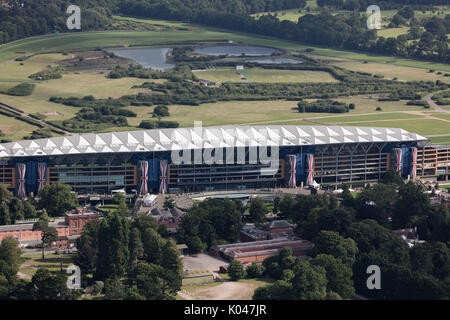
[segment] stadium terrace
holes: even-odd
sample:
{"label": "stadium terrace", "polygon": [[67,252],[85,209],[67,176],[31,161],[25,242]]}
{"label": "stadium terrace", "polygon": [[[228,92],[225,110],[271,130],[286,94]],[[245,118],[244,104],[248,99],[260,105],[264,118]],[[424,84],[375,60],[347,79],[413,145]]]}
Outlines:
{"label": "stadium terrace", "polygon": [[[244,126],[204,127],[144,130],[77,135],[22,141],[0,144],[0,183],[4,184],[19,197],[35,194],[47,183],[63,182],[70,185],[73,190],[81,194],[109,194],[112,190],[125,189],[129,192],[135,190],[140,194],[208,191],[217,190],[240,190],[252,188],[295,187],[302,185],[325,185],[336,186],[343,183],[362,184],[379,181],[387,170],[393,168],[406,178],[428,177],[448,180],[450,163],[429,165],[433,161],[438,162],[438,152],[449,154],[449,148],[431,146],[425,137],[396,128],[382,128],[335,126],[287,126]],[[435,154],[435,159],[427,154]]]}

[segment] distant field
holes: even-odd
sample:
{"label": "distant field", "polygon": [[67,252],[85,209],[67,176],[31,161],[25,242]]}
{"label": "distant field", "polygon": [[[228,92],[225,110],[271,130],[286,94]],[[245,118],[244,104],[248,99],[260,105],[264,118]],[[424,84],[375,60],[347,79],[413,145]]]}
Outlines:
{"label": "distant field", "polygon": [[198,29],[187,31],[166,31],[144,32],[115,31],[93,32],[81,32],[39,36],[20,40],[0,46],[0,63],[9,59],[26,54],[43,51],[62,51],[98,48],[99,47],[129,46],[132,45],[147,45],[177,43],[201,41],[226,41],[231,40],[235,42],[239,42],[257,45],[278,47],[283,49],[290,50],[303,51],[309,48],[314,48],[314,53],[319,55],[377,62],[383,62],[390,61],[391,64],[446,71],[450,71],[450,65],[410,59],[389,57],[380,55],[360,53],[342,50],[337,50],[310,45],[306,45],[293,42],[266,37],[219,31],[199,27]]}
{"label": "distant field", "polygon": [[[162,118],[165,120],[171,120],[179,122],[181,127],[189,127],[193,125],[194,121],[203,121],[203,126],[228,125],[232,125],[252,123],[277,123],[292,124],[296,121],[305,124],[312,124],[309,122],[305,122],[304,119],[315,118],[314,121],[323,122],[348,122],[348,125],[354,125],[351,121],[380,120],[420,118],[420,116],[400,113],[398,111],[420,111],[425,110],[424,108],[404,105],[404,102],[395,102],[385,106],[382,112],[377,113],[375,109],[377,105],[383,105],[383,103],[361,96],[336,99],[338,100],[356,104],[356,110],[344,114],[322,113],[299,113],[296,107],[298,102],[294,101],[277,100],[273,101],[241,101],[221,102],[205,104],[198,106],[191,106],[175,105],[169,106],[170,117]],[[155,120],[151,114],[153,107],[127,107],[139,115],[135,118],[129,118],[130,125],[138,125],[141,120]],[[369,113],[371,114],[357,116],[357,114]],[[393,113],[384,113],[384,112],[395,112]]]}
{"label": "distant field", "polygon": [[[38,112],[58,112],[59,115],[48,116],[45,120],[62,120],[72,118],[79,110],[79,108],[52,103],[47,100],[52,96],[57,96],[68,97],[72,96],[81,97],[88,95],[92,95],[97,98],[117,98],[123,95],[137,93],[137,89],[131,89],[132,85],[141,84],[144,80],[135,78],[109,79],[105,77],[108,72],[90,71],[64,73],[62,79],[57,79],[45,81],[35,81],[28,78],[28,75],[41,71],[48,65],[56,66],[61,59],[66,59],[69,57],[59,54],[44,54],[35,56],[21,63],[19,62],[12,62],[6,65],[0,66],[0,90],[4,90],[22,82],[32,82],[36,83],[36,88],[31,96],[11,96],[0,93],[0,102],[7,104],[29,114],[34,114]],[[4,116],[0,116],[0,129],[6,134],[3,138],[18,140],[35,130],[38,127]]]}
{"label": "distant field", "polygon": [[292,70],[279,70],[256,68],[249,68],[238,72],[241,72],[245,73],[245,75],[240,76],[234,68],[218,68],[204,71],[199,71],[194,73],[200,78],[216,82],[241,82],[241,77],[245,77],[249,82],[277,82],[282,83],[305,82],[338,82],[329,73],[320,71]]}
{"label": "distant field", "polygon": [[431,139],[432,143],[448,145],[450,145],[450,133],[448,136],[434,137],[429,138]]}
{"label": "distant field", "polygon": [[55,272],[60,271],[61,263],[63,270],[66,270],[69,265],[73,263],[73,257],[77,254],[65,254],[57,255],[52,252],[47,252],[45,255],[45,260],[42,260],[42,256],[41,253],[33,254],[28,254],[21,256],[24,261],[19,268],[19,272],[23,273],[31,278],[39,267],[44,267],[51,271]]}
{"label": "distant field", "polygon": [[352,125],[352,122],[365,121],[387,120],[398,119],[421,119],[420,115],[409,114],[401,113],[382,113],[378,114],[366,115],[356,116],[336,117],[332,117],[320,119],[317,121],[328,123],[328,122],[333,123],[337,122],[342,124],[343,123],[348,123],[348,125]]}
{"label": "distant field", "polygon": [[38,127],[32,125],[22,121],[17,120],[13,118],[5,116],[0,114],[0,129],[4,136],[0,137],[0,139],[21,140],[24,135],[30,133],[38,128]]}
{"label": "distant field", "polygon": [[450,127],[448,122],[438,120],[426,119],[421,119],[419,120],[399,120],[380,122],[353,122],[351,126],[366,126],[385,127],[402,128],[408,131],[417,133],[425,136],[437,134],[450,133]]}
{"label": "distant field", "polygon": [[366,63],[353,61],[344,59],[344,60],[334,62],[333,65],[354,71],[366,72],[376,74],[384,75],[386,79],[398,78],[398,80],[409,81],[433,81],[440,80],[444,82],[450,83],[450,77],[446,77],[442,74],[440,75],[436,74],[437,70],[446,72],[442,69],[435,69],[435,72],[431,73],[428,70],[420,68],[400,66],[389,64],[385,62],[379,63],[370,62]]}
{"label": "distant field", "polygon": [[382,36],[386,38],[392,37],[396,37],[402,34],[407,34],[409,29],[409,27],[401,27],[397,28],[389,28],[378,30],[377,29],[377,34],[380,38]]}

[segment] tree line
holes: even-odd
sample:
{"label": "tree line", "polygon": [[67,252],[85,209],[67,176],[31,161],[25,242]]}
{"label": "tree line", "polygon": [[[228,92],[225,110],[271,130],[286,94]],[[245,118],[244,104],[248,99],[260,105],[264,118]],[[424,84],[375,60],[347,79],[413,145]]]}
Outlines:
{"label": "tree line", "polygon": [[409,43],[407,38],[403,37],[377,38],[376,30],[367,30],[366,15],[355,11],[348,13],[334,13],[326,10],[317,14],[307,14],[299,18],[298,22],[281,21],[274,15],[266,15],[256,18],[244,13],[231,13],[213,8],[191,7],[185,7],[179,8],[164,0],[152,4],[143,1],[129,0],[121,4],[120,11],[127,14],[155,18],[186,21],[198,23],[210,26],[280,38],[299,42],[353,50],[359,50],[391,55],[447,61],[450,59],[446,34],[450,32],[450,15],[442,19],[437,17],[427,18],[421,23],[426,30],[422,35],[419,40]]}

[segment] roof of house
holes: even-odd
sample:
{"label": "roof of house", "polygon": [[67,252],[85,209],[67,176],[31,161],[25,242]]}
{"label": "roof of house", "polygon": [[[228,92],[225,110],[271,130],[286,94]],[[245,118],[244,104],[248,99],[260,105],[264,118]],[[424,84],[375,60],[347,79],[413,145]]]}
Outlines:
{"label": "roof of house", "polygon": [[166,151],[218,147],[271,146],[314,145],[352,143],[377,142],[424,141],[429,140],[420,135],[396,128],[349,127],[337,126],[319,126],[272,125],[268,126],[237,126],[160,129],[86,134],[65,136],[5,143],[0,144],[0,158],[8,157],[40,156],[74,154],[122,153],[131,152]]}

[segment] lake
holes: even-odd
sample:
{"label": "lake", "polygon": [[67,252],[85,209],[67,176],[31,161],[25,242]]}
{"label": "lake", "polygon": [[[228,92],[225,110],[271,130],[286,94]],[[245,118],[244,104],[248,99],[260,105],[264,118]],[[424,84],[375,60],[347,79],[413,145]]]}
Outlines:
{"label": "lake", "polygon": [[150,68],[156,70],[164,71],[168,69],[173,68],[176,64],[167,63],[167,55],[173,48],[135,48],[133,49],[119,49],[109,50],[117,56],[127,58],[132,60],[141,65],[145,68]]}
{"label": "lake", "polygon": [[215,46],[207,46],[195,48],[194,52],[197,53],[216,56],[224,55],[233,56],[241,56],[243,53],[246,56],[270,56],[273,54],[279,54],[283,53],[283,50],[268,47],[252,46],[225,45],[217,45]]}

